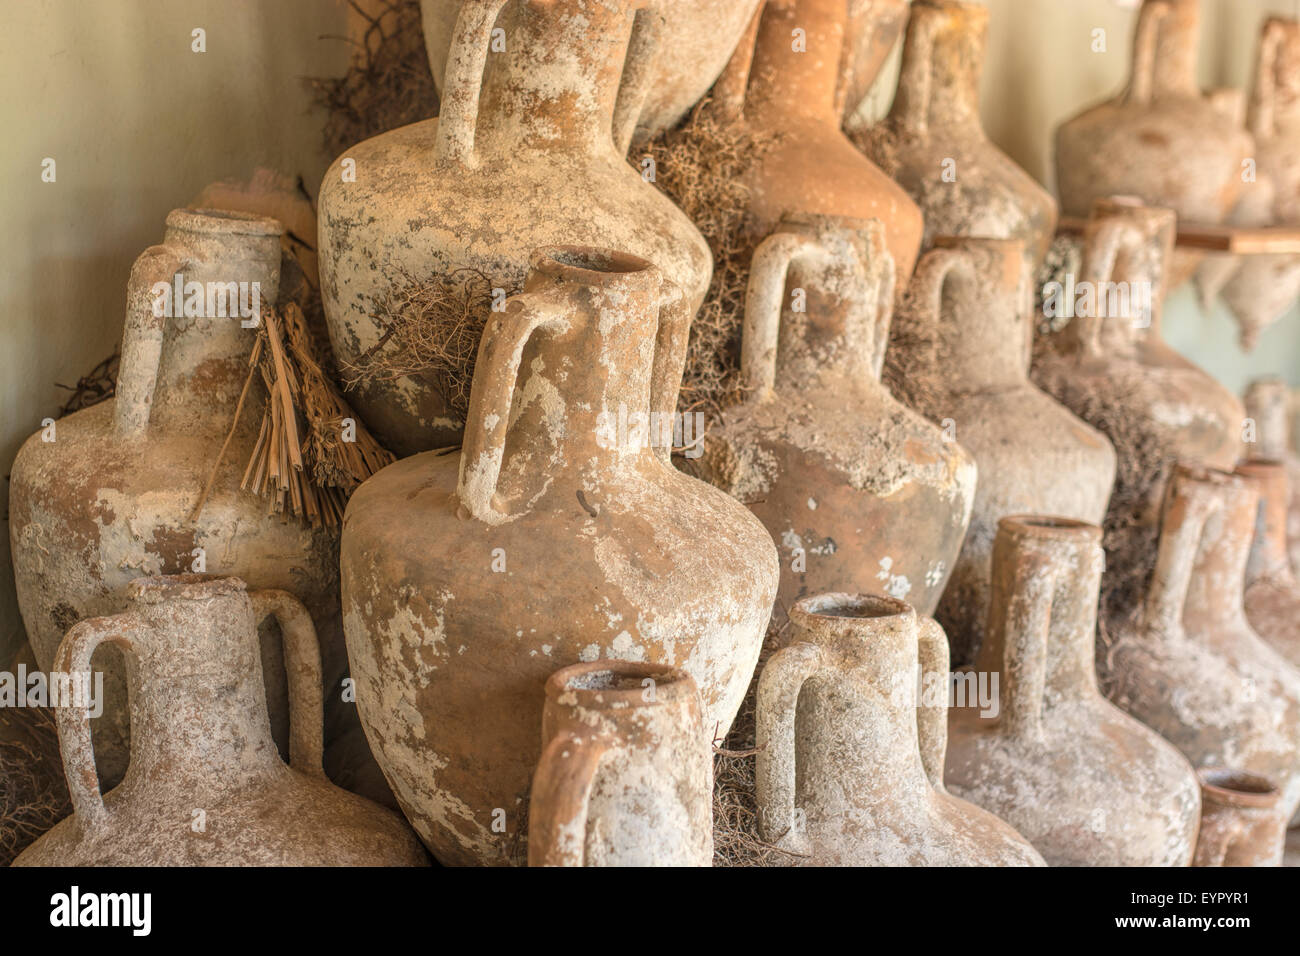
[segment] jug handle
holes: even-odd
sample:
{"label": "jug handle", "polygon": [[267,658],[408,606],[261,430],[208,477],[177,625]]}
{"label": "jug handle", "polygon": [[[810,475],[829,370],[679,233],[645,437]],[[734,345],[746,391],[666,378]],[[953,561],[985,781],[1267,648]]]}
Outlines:
{"label": "jug handle", "polygon": [[[652,412],[660,413],[660,422],[673,421],[686,363],[690,329],[693,317],[687,293],[679,285],[664,280],[659,305],[659,318],[651,382]],[[671,438],[666,442],[657,440],[652,443],[655,454],[665,462],[671,462],[673,448]],[[694,440],[701,441],[703,436],[696,435]]]}
{"label": "jug handle", "polygon": [[794,825],[796,768],[795,719],[799,694],[804,683],[822,668],[821,647],[801,641],[774,653],[765,666],[759,680],[756,702],[756,795],[760,831],[766,840],[775,844],[792,831]]}
{"label": "jug handle", "polygon": [[1275,111],[1279,51],[1285,38],[1286,29],[1278,21],[1270,20],[1266,25],[1260,44],[1250,111],[1252,136],[1263,139],[1273,136],[1276,132]]}
{"label": "jug handle", "polygon": [[935,328],[940,328],[943,321],[943,295],[947,283],[954,275],[964,281],[971,283],[978,281],[974,261],[968,253],[956,249],[936,248],[926,253],[916,268],[911,287],[915,292],[917,304]]}
{"label": "jug handle", "polygon": [[[1157,557],[1144,607],[1144,623],[1167,628],[1176,626],[1181,619],[1202,536],[1207,522],[1222,504],[1221,500],[1206,488],[1189,484],[1175,472],[1168,480],[1161,516],[1161,530],[1157,547]],[[1170,525],[1176,521],[1178,527],[1171,532]]]}
{"label": "jug handle", "polygon": [[[873,280],[869,285],[869,291],[875,295],[875,314],[873,318],[873,352],[871,358],[872,375],[877,382],[881,379],[888,348],[890,328],[892,324],[897,278],[897,265],[887,247],[883,222],[879,220],[872,220],[861,231],[869,259],[862,264]],[[867,295],[868,304],[873,295]],[[878,268],[880,274],[872,275]]]}
{"label": "jug handle", "polygon": [[484,520],[500,517],[493,502],[502,466],[514,390],[525,345],[536,331],[563,326],[572,314],[573,305],[544,293],[524,292],[509,299],[504,312],[492,315],[484,329],[478,350],[463,441],[457,490],[458,510],[462,515]]}
{"label": "jug handle", "polygon": [[627,156],[644,105],[653,85],[655,60],[663,44],[664,24],[663,14],[656,8],[647,5],[636,11],[613,113],[612,131],[615,148],[620,156]]}
{"label": "jug handle", "polygon": [[546,745],[535,772],[531,789],[529,815],[528,862],[531,867],[557,866],[582,867],[585,860],[585,836],[591,795],[600,761],[615,743],[608,735],[580,734],[571,730],[563,730]]}
{"label": "jug handle", "polygon": [[508,0],[465,0],[457,17],[447,58],[435,144],[437,158],[453,161],[468,168],[476,167],[475,142],[481,94],[493,29],[498,16]]}
{"label": "jug handle", "polygon": [[1041,736],[1041,717],[1046,684],[1047,654],[1057,574],[1050,562],[1031,552],[1018,552],[1013,555],[1013,566],[1007,582],[1006,604],[990,603],[987,641],[995,635],[1001,636],[1001,657],[990,663],[1000,669],[1002,685],[999,696],[1002,701],[1002,726],[1008,735]]}
{"label": "jug handle", "polygon": [[319,641],[310,613],[298,598],[286,591],[277,589],[262,589],[248,594],[258,623],[272,615],[281,629],[287,680],[290,715],[290,767],[307,775],[323,777],[323,737],[324,711]]}
{"label": "jug handle", "polygon": [[139,438],[148,429],[167,319],[154,314],[155,288],[160,283],[170,287],[176,274],[182,272],[192,260],[166,245],[155,245],[145,250],[135,261],[129,278],[120,367],[115,396],[114,425],[117,436],[126,439]]}
{"label": "jug handle", "polygon": [[1126,95],[1127,102],[1143,105],[1150,103],[1153,95],[1156,53],[1163,21],[1171,14],[1171,6],[1163,0],[1144,3],[1140,10],[1133,48],[1130,85]]}
{"label": "jug handle", "polygon": [[[108,815],[101,794],[93,747],[89,713],[84,706],[58,706],[55,712],[62,759],[72,805],[85,833],[92,836],[107,825]],[[93,674],[90,659],[102,643],[110,643],[138,656],[133,635],[143,627],[135,614],[127,612],[122,614],[83,620],[70,629],[59,646],[54,667],[56,673],[68,675],[86,675],[88,689],[92,686]]]}
{"label": "jug handle", "polygon": [[928,133],[932,90],[934,45],[941,21],[947,14],[941,11],[932,11],[919,7],[913,10],[908,20],[901,71],[895,100],[897,114],[904,127],[922,135]]}
{"label": "jug handle", "polygon": [[933,703],[918,701],[917,713],[918,733],[922,763],[932,787],[940,793],[946,793],[944,779],[947,739],[949,668],[949,646],[947,637],[941,626],[933,618],[921,617],[919,623],[918,643],[919,649],[918,667],[922,677],[922,694],[925,689],[924,677],[928,673],[939,673],[943,678],[943,693],[941,701]]}
{"label": "jug handle", "polygon": [[[1138,237],[1135,227],[1128,223],[1118,220],[1110,220],[1101,223],[1097,229],[1088,234],[1083,256],[1082,280],[1092,283],[1092,288],[1099,290],[1105,288],[1114,278],[1120,252],[1133,246]],[[1101,332],[1105,319],[1099,315],[1085,316],[1075,315],[1069,323],[1074,329],[1073,340],[1084,355],[1091,358],[1102,357]]]}
{"label": "jug handle", "polygon": [[761,242],[753,254],[749,281],[747,287],[741,346],[741,379],[743,387],[750,392],[754,401],[762,402],[771,398],[774,390],[780,323],[789,268],[797,261],[829,258],[827,250],[814,239],[791,232],[778,230]]}
{"label": "jug handle", "polygon": [[718,121],[725,124],[739,120],[743,114],[750,74],[756,49],[758,31],[766,0],[760,0],[734,52],[713,87],[708,102],[708,109]]}

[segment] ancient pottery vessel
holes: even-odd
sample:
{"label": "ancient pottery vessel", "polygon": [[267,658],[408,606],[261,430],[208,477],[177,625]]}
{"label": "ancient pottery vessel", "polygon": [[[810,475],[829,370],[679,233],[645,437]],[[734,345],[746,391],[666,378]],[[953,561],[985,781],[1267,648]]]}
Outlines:
{"label": "ancient pottery vessel", "polygon": [[1254,424],[1254,446],[1248,445],[1251,458],[1284,463],[1289,489],[1286,524],[1287,547],[1293,569],[1300,567],[1300,458],[1292,451],[1290,435],[1291,427],[1289,410],[1290,390],[1284,381],[1274,378],[1264,378],[1252,382],[1245,393],[1244,402],[1248,420]]}
{"label": "ancient pottery vessel", "polygon": [[989,8],[977,3],[954,0],[917,0],[912,5],[898,89],[891,112],[880,124],[854,137],[873,160],[908,192],[924,214],[923,248],[928,248],[937,236],[1021,239],[1030,265],[1042,260],[1056,230],[1057,204],[1047,191],[986,137],[979,115],[979,85],[986,48]]}
{"label": "ancient pottery vessel", "polygon": [[361,718],[378,759],[407,817],[442,863],[515,863],[529,783],[539,757],[544,680],[559,666],[607,658],[681,667],[694,678],[701,692],[705,740],[725,734],[745,694],[761,645],[778,583],[777,555],[766,530],[738,501],[672,468],[664,435],[649,436],[644,420],[651,411],[667,416],[674,408],[684,360],[685,332],[661,320],[659,271],[647,261],[622,253],[562,246],[538,251],[526,291],[491,319],[480,346],[464,446],[459,454],[424,454],[400,461],[373,476],[353,495],[345,519],[341,565],[345,626]]}
{"label": "ancient pottery vessel", "polygon": [[[59,708],[57,717],[66,776],[75,812],[23,852],[14,865],[95,866],[182,866],[427,865],[427,857],[405,822],[395,813],[331,785],[322,772],[322,706],[319,652],[307,608],[285,591],[247,591],[240,579],[180,575],[139,579],[130,585],[131,608],[126,613],[79,622],[61,643],[54,668],[64,674],[92,676],[92,655],[101,643],[112,643],[125,650],[130,681],[133,737],[130,765],[122,784],[100,796],[85,702]],[[291,721],[290,764],[285,765],[272,739],[264,695],[256,622],[267,614],[276,616],[284,633],[285,662],[289,677]]]}
{"label": "ancient pottery vessel", "polygon": [[894,399],[880,380],[894,297],[894,274],[879,224],[814,216],[789,218],[758,247],[752,260],[742,339],[742,374],[747,399],[726,411],[722,425],[707,432],[699,473],[749,506],[780,545],[782,567],[777,616],[808,593],[872,587],[913,603],[923,614],[933,611],[966,531],[977,476],[969,455],[923,418]]}
{"label": "ancient pottery vessel", "polygon": [[[954,793],[998,815],[1030,840],[1051,866],[1187,866],[1193,856],[1200,808],[1198,781],[1188,761],[1170,744],[1104,699],[1098,689],[1094,661],[1098,595],[1104,561],[1100,527],[1062,517],[1006,517],[999,522],[993,557],[993,592],[987,633],[973,670],[957,674],[958,698],[950,712],[946,780]],[[992,694],[972,692],[987,678]]]}
{"label": "ancient pottery vessel", "polygon": [[904,191],[858,150],[841,129],[845,77],[843,64],[855,55],[847,40],[851,26],[859,49],[872,25],[869,18],[850,21],[850,0],[789,0],[766,3],[714,89],[711,106],[723,120],[740,121],[767,145],[745,177],[750,196],[745,239],[754,245],[770,234],[787,214],[812,214],[859,219],[879,219],[884,225],[886,243],[901,283],[910,276],[919,249],[923,224],[920,210]]}
{"label": "ancient pottery vessel", "polygon": [[[352,706],[339,704],[339,684],[347,669],[338,610],[337,532],[267,514],[266,503],[238,486],[257,439],[265,393],[259,380],[249,389],[242,416],[199,515],[192,515],[230,429],[257,333],[256,318],[242,319],[240,308],[275,304],[280,278],[280,223],[248,214],[210,210],[176,210],[169,214],[163,243],[149,248],[135,262],[129,283],[117,397],[70,415],[29,438],[14,463],[10,491],[10,530],[19,605],[38,663],[48,670],[67,630],[78,621],[123,610],[129,582],[140,575],[199,570],[237,575],[256,586],[289,589],[307,603],[321,637],[330,712],[327,744],[346,729]],[[123,779],[129,748],[125,671],[118,648],[106,645],[95,658],[95,669],[105,671],[105,710],[92,723],[99,773],[107,787]],[[272,632],[263,643],[276,739],[288,740],[283,668]],[[156,283],[173,289],[176,275],[202,290],[191,315],[155,315]]]}
{"label": "ancient pottery vessel", "polygon": [[1203,809],[1194,865],[1202,867],[1268,867],[1281,865],[1286,837],[1286,828],[1276,809],[1281,796],[1275,784],[1265,776],[1221,768],[1204,768],[1198,772],[1201,781]]}
{"label": "ancient pottery vessel", "polygon": [[710,866],[712,858],[712,753],[703,732],[697,686],[682,669],[622,661],[599,661],[563,667],[547,680],[543,715],[542,752],[533,780],[529,809],[529,864],[533,866]]}
{"label": "ancient pottery vessel", "polygon": [[1236,767],[1275,779],[1282,794],[1278,809],[1285,821],[1300,803],[1300,675],[1250,629],[1242,605],[1242,586],[1254,527],[1258,496],[1247,478],[1179,464],[1170,479],[1164,505],[1158,559],[1143,612],[1133,623],[1113,634],[1109,652],[1097,659],[1112,700],[1178,747],[1197,768],[1216,766]]}
{"label": "ancient pottery vessel", "polygon": [[1245,612],[1251,628],[1294,667],[1300,668],[1300,582],[1295,577],[1287,549],[1286,531],[1287,509],[1290,496],[1285,465],[1277,462],[1251,460],[1239,466],[1236,473],[1251,480],[1259,495],[1259,505],[1249,559],[1246,568]]}
{"label": "ancient pottery vessel", "polygon": [[[707,92],[728,61],[761,0],[643,0],[630,8],[635,11],[636,25],[632,47],[646,52],[636,60],[638,70],[645,70],[649,82],[634,84],[635,75],[625,75],[624,83],[632,85],[639,102],[628,104],[637,110],[628,118],[636,123],[633,142],[643,142],[678,123]],[[440,95],[445,88],[444,75],[460,9],[465,5],[463,0],[420,0],[425,43],[433,76]],[[530,0],[512,0],[515,5],[528,6]]]}
{"label": "ancient pottery vessel", "polygon": [[[320,195],[320,262],[323,300],[334,351],[340,363],[353,363],[377,346],[384,331],[376,320],[377,304],[402,286],[467,269],[479,272],[504,295],[522,288],[532,250],[543,245],[578,243],[624,249],[654,261],[679,293],[673,304],[685,322],[698,309],[711,278],[712,258],[706,242],[686,216],[624,159],[636,109],[652,78],[649,46],[631,42],[638,0],[492,0],[462,4],[451,39],[440,117],[385,133],[355,146],[326,172]],[[464,421],[426,376],[364,382],[348,395],[384,444],[400,456],[459,442]],[[497,28],[504,31],[505,52],[490,52]]]}
{"label": "ancient pottery vessel", "polygon": [[928,343],[927,354],[908,355],[909,371],[931,383],[919,408],[973,455],[979,472],[970,526],[936,614],[951,642],[953,661],[971,663],[981,642],[988,616],[993,545],[1000,518],[1011,513],[1052,514],[1096,524],[1103,520],[1115,475],[1116,453],[1108,440],[1028,380],[1033,331],[1029,292],[1031,277],[1021,240],[939,238],[940,247],[922,257],[909,295],[921,334]]}
{"label": "ancient pottery vessel", "polygon": [[802,599],[790,611],[794,641],[771,657],[760,676],[757,701],[757,795],[760,829],[766,839],[815,865],[1042,865],[1042,857],[1008,824],[945,791],[943,780],[948,695],[947,642],[939,626],[897,599],[867,595],[827,594]]}
{"label": "ancient pottery vessel", "polygon": [[[1209,224],[1223,222],[1241,195],[1243,163],[1253,155],[1253,144],[1238,115],[1244,102],[1223,92],[1207,98],[1197,84],[1196,72],[1199,26],[1199,0],[1145,0],[1138,17],[1129,85],[1118,97],[1087,110],[1063,124],[1056,132],[1055,155],[1058,189],[1064,215],[1087,216],[1095,201],[1116,195],[1137,196],[1149,205],[1170,208],[1184,221]],[[1187,257],[1170,281],[1170,289],[1193,272],[1197,257]]]}

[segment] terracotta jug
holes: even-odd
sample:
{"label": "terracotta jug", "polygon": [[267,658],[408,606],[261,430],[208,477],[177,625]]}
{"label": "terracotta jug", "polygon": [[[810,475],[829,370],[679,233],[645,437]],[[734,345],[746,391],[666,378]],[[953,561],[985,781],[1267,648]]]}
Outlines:
{"label": "terracotta jug", "polygon": [[[61,644],[54,668],[65,675],[92,677],[92,655],[101,643],[113,643],[126,653],[130,680],[133,737],[130,765],[122,784],[101,796],[92,750],[86,703],[60,707],[57,714],[64,765],[75,812],[21,854],[14,865],[71,866],[268,866],[427,865],[427,857],[407,825],[396,813],[331,785],[322,772],[322,706],[319,651],[309,613],[297,599],[282,590],[247,592],[241,579],[184,575],[139,579],[130,585],[130,610],[76,624]],[[264,695],[256,623],[273,614],[283,630],[291,715],[290,763],[285,765],[272,739]]]}
{"label": "terracotta jug", "polygon": [[[999,521],[993,555],[993,592],[987,634],[973,669],[957,674],[958,697],[949,713],[949,746],[945,776],[952,791],[1011,823],[1054,866],[1188,866],[1193,856],[1200,812],[1199,785],[1191,765],[1172,745],[1107,701],[1098,690],[1094,660],[1098,597],[1104,560],[1100,527],[1061,517],[1007,517]],[[979,693],[978,681],[987,681],[992,694]]]}
{"label": "terracotta jug", "polygon": [[1276,378],[1263,378],[1252,382],[1245,393],[1244,400],[1248,424],[1254,425],[1253,444],[1247,444],[1249,456],[1260,460],[1282,462],[1285,467],[1289,490],[1286,523],[1286,540],[1292,568],[1300,568],[1300,459],[1291,448],[1290,390],[1284,381]]}
{"label": "terracotta jug", "polygon": [[802,599],[789,611],[794,641],[771,657],[760,676],[756,706],[757,796],[760,829],[764,838],[813,865],[960,866],[1043,865],[1038,852],[1008,824],[945,791],[943,778],[948,692],[947,642],[939,626],[900,600],[870,595],[832,593]]}
{"label": "terracotta jug", "polygon": [[854,55],[848,39],[860,45],[871,20],[850,21],[850,0],[768,0],[713,90],[712,107],[722,119],[740,121],[761,137],[774,137],[746,176],[750,199],[744,239],[753,246],[770,234],[786,214],[813,214],[865,220],[878,218],[884,225],[886,243],[901,283],[910,277],[921,242],[922,213],[902,189],[861,153],[841,130],[845,77],[843,64]]}
{"label": "terracotta jug", "polygon": [[1275,784],[1266,777],[1222,768],[1205,768],[1200,771],[1203,811],[1194,864],[1199,867],[1275,867],[1282,864],[1287,829],[1276,810],[1280,794]]}
{"label": "terracotta jug", "polygon": [[1250,630],[1242,606],[1243,581],[1258,497],[1246,478],[1180,464],[1170,478],[1164,504],[1158,559],[1144,609],[1135,622],[1114,634],[1109,654],[1098,656],[1098,665],[1113,701],[1178,747],[1196,767],[1225,766],[1271,777],[1282,792],[1278,813],[1286,821],[1300,802],[1300,682],[1294,669]]}
{"label": "terracotta jug", "polygon": [[459,454],[428,453],[400,461],[375,475],[353,495],[345,519],[341,565],[345,625],[362,721],[401,806],[440,861],[451,864],[519,862],[520,821],[539,754],[544,681],[559,666],[608,658],[682,667],[700,687],[706,741],[725,735],[742,701],[760,650],[779,578],[776,551],[765,529],[741,504],[670,465],[666,435],[649,436],[633,417],[673,411],[683,367],[685,336],[664,335],[655,354],[661,279],[654,265],[624,253],[560,246],[537,251],[527,290],[492,319],[480,346],[464,446]]}
{"label": "terracotta jug", "polygon": [[546,681],[541,756],[533,779],[529,809],[529,865],[534,866],[711,866],[712,857],[712,752],[702,730],[698,691],[692,678],[680,669],[633,662],[600,661],[563,667]]}
{"label": "terracotta jug", "polygon": [[[651,45],[632,41],[639,0],[471,0],[462,4],[452,37],[440,117],[385,133],[349,149],[326,173],[320,193],[320,262],[323,300],[335,354],[341,363],[353,363],[377,346],[384,331],[376,320],[377,303],[403,285],[472,268],[506,293],[523,287],[532,250],[545,244],[580,243],[627,250],[654,262],[681,296],[673,302],[677,322],[685,326],[702,301],[711,276],[712,256],[703,238],[686,216],[624,159],[640,96],[651,80]],[[461,416],[425,376],[372,382],[351,393],[359,411],[386,446],[401,456],[459,442],[463,427]],[[494,29],[504,30],[505,52],[492,52]]]}
{"label": "terracotta jug", "polygon": [[898,89],[890,114],[879,124],[854,136],[867,153],[916,200],[924,215],[923,249],[930,247],[938,235],[1023,240],[1028,263],[1040,263],[1054,235],[1058,205],[1048,192],[986,137],[979,115],[979,87],[987,40],[989,9],[978,3],[955,0],[917,0],[912,5]]}
{"label": "terracotta jug", "polygon": [[[653,52],[646,66],[650,80],[641,88],[633,142],[640,143],[677,124],[706,93],[725,66],[759,4],[759,0],[645,0],[637,6],[637,34],[634,42],[646,45]],[[440,93],[444,88],[444,75],[457,19],[465,0],[420,0],[425,42],[435,83]]]}
{"label": "terracotta jug", "polygon": [[1259,495],[1259,505],[1246,573],[1245,610],[1251,628],[1294,667],[1300,668],[1300,582],[1296,579],[1287,549],[1286,531],[1287,507],[1290,498],[1285,464],[1252,459],[1238,467],[1237,474],[1250,479]]}
{"label": "terracotta jug", "polygon": [[936,614],[951,642],[953,661],[971,663],[982,640],[988,615],[993,544],[1000,519],[1007,514],[1031,513],[1053,514],[1097,524],[1103,520],[1115,475],[1116,457],[1109,440],[1031,383],[1028,376],[1033,333],[1029,289],[1031,278],[1022,240],[938,238],[939,246],[922,257],[910,291],[914,325],[931,345],[906,356],[909,367],[934,385],[917,409],[950,429],[946,433],[974,456],[979,472],[970,526]]}
{"label": "terracotta jug", "polygon": [[812,592],[873,587],[914,604],[923,613],[932,613],[965,534],[976,483],[976,471],[967,452],[945,439],[939,429],[896,401],[879,381],[894,299],[894,272],[879,222],[803,216],[789,218],[757,248],[752,261],[742,337],[741,370],[748,397],[726,411],[722,426],[707,431],[700,474],[747,504],[780,545],[782,567],[777,621],[796,600]]}
{"label": "terracotta jug", "polygon": [[[237,294],[224,306],[211,290],[241,282],[250,313],[259,289],[262,308],[275,304],[280,278],[280,223],[248,214],[210,210],[176,210],[168,215],[164,243],[148,248],[135,262],[129,282],[117,397],[63,418],[26,441],[13,466],[10,488],[10,530],[19,605],[38,663],[48,670],[66,631],[78,621],[123,610],[129,581],[143,574],[175,573],[195,569],[238,575],[257,586],[290,589],[309,606],[321,638],[330,714],[327,745],[346,730],[352,705],[341,705],[338,687],[347,669],[337,598],[337,530],[310,528],[300,522],[266,514],[266,502],[238,488],[257,439],[265,393],[259,381],[249,389],[239,427],[226,450],[216,479],[197,518],[192,514],[225,441],[249,368],[249,356],[258,332],[253,319],[241,319]],[[129,748],[125,671],[117,647],[104,647],[93,663],[106,674],[104,714],[92,721],[99,773],[108,787],[123,779]],[[173,287],[177,274],[208,291],[201,310],[229,316],[155,316],[156,284]],[[284,674],[271,638],[263,652],[277,740],[287,740]]]}
{"label": "terracotta jug", "polygon": [[[1196,72],[1199,31],[1199,0],[1144,0],[1136,26],[1130,79],[1126,90],[1114,99],[1092,107],[1063,124],[1056,132],[1055,155],[1058,190],[1064,215],[1087,216],[1095,201],[1116,195],[1137,196],[1150,205],[1171,208],[1184,221],[1209,224],[1223,222],[1235,205],[1243,187],[1243,163],[1254,155],[1252,139],[1237,116],[1245,102],[1226,91],[1207,97],[1198,86]],[[1196,257],[1187,257],[1179,281],[1193,271]]]}

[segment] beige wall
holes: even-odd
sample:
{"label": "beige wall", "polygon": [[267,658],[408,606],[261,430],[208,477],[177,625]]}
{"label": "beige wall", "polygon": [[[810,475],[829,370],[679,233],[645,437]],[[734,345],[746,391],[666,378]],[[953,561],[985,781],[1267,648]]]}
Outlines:
{"label": "beige wall", "polygon": [[[349,18],[341,0],[7,0],[0,11],[0,166],[6,201],[0,251],[0,467],[6,475],[20,443],[64,401],[54,382],[71,383],[109,353],[120,336],[125,281],[135,255],[160,238],[163,216],[213,180],[246,176],[258,165],[302,175],[313,191],[330,158],[319,151],[320,115],[311,112],[301,76],[339,74],[347,59],[347,47],[321,35],[345,33]],[[992,13],[990,58],[984,81],[985,122],[992,137],[1039,178],[1047,178],[1051,130],[1061,119],[1119,88],[1126,76],[1133,9],[1116,0],[988,0]],[[1170,339],[1235,388],[1257,372],[1281,372],[1300,384],[1300,325],[1293,314],[1265,335],[1256,356],[1241,356],[1227,314],[1201,315],[1187,289],[1171,301],[1166,320]],[[1268,11],[1300,14],[1295,0],[1204,0],[1206,16],[1202,78],[1207,85],[1240,84],[1248,79],[1258,21]],[[6,527],[0,530],[0,661],[22,633],[14,602]],[[1090,53],[1091,30],[1108,29],[1108,53]],[[40,163],[47,156],[57,160],[57,183],[40,182]],[[207,53],[191,53],[191,29],[207,29]]]}

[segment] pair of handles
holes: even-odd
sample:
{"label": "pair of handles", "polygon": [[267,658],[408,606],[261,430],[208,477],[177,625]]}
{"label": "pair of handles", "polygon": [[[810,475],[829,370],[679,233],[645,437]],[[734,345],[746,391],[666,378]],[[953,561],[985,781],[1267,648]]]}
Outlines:
{"label": "pair of handles", "polygon": [[[759,402],[771,398],[775,385],[780,324],[789,272],[796,264],[823,269],[838,268],[847,271],[864,267],[855,253],[831,249],[822,240],[795,232],[779,229],[759,244],[751,260],[751,271],[747,289],[741,348],[741,383]],[[879,381],[885,357],[895,284],[895,271],[892,258],[880,251],[887,261],[883,276],[876,282],[864,279],[859,300],[849,304],[849,309],[864,310],[859,316],[850,315],[846,329],[848,349],[869,349],[869,366],[873,378]],[[874,223],[869,233],[879,240],[881,227]],[[881,243],[874,242],[873,255]],[[874,306],[874,315],[865,315]]]}
{"label": "pair of handles", "polygon": [[[766,840],[779,841],[794,827],[796,804],[796,714],[800,692],[807,681],[837,666],[819,643],[799,642],[780,650],[769,659],[760,677],[756,705],[757,737],[756,790],[760,827]],[[917,705],[916,721],[921,762],[930,785],[940,792],[946,792],[943,779],[947,742],[947,693],[940,702],[923,701]],[[918,618],[918,673],[941,673],[947,679],[949,659],[948,641],[940,625],[926,616]]]}
{"label": "pair of handles", "polygon": [[[554,288],[522,293],[509,299],[503,312],[491,314],[485,326],[477,355],[464,434],[457,493],[459,510],[465,515],[492,523],[507,517],[498,506],[496,493],[503,462],[513,398],[524,350],[533,335],[541,331],[560,333],[581,321],[578,301],[570,294]],[[684,290],[674,283],[664,283],[659,300],[655,355],[651,376],[651,410],[669,414],[674,410],[684,367],[691,312]],[[671,458],[671,449],[656,444],[652,451],[667,463]]]}
{"label": "pair of handles", "polygon": [[[272,615],[281,628],[289,694],[290,716],[290,765],[299,772],[315,776],[323,776],[323,698],[319,642],[309,611],[294,595],[282,590],[268,589],[248,593],[257,623]],[[102,798],[95,761],[89,715],[85,708],[62,706],[55,711],[65,774],[74,810],[87,833],[99,831],[107,825],[108,815]],[[138,642],[153,629],[136,610],[120,614],[81,621],[68,632],[56,653],[55,671],[69,675],[83,675],[88,682],[93,676],[90,660],[98,647],[106,642],[140,658]]]}
{"label": "pair of handles", "polygon": [[[435,147],[438,157],[475,169],[480,164],[475,148],[480,102],[494,25],[505,4],[519,0],[463,0],[454,28],[445,71]],[[622,77],[615,104],[612,128],[614,144],[620,156],[627,153],[638,120],[653,83],[655,58],[663,41],[660,13],[648,0],[639,0],[625,58]]]}

